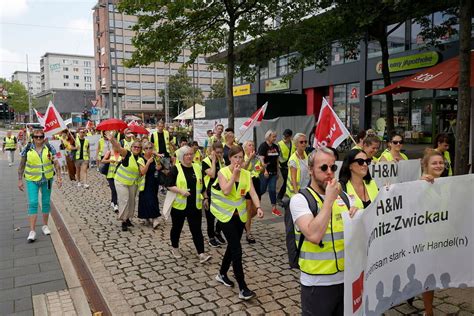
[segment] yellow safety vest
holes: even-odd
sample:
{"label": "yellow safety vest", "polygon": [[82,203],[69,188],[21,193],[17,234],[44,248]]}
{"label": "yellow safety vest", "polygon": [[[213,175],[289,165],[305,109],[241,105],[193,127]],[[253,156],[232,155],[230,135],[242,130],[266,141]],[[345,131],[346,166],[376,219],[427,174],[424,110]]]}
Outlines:
{"label": "yellow safety vest", "polygon": [[[204,177],[204,184],[207,189],[209,184],[211,178],[209,175],[205,174]],[[212,167],[212,162],[210,158],[211,157],[205,157],[202,162],[204,162],[210,167]],[[215,162],[219,164],[219,170],[223,168],[226,165],[221,161],[219,160]],[[214,178],[217,178],[217,174],[216,177]]]}
{"label": "yellow safety vest", "polygon": [[357,145],[356,145],[352,147],[351,150],[358,149],[359,150],[363,150],[363,148],[361,146]]}
{"label": "yellow safety vest", "polygon": [[[394,161],[393,155],[392,155],[390,151],[384,151],[380,157],[379,159],[380,161],[380,158],[385,157],[386,160],[389,161]],[[400,152],[401,157],[405,160],[408,160],[408,158],[405,154],[401,153]]]}
{"label": "yellow safety vest", "polygon": [[[240,171],[239,183],[237,189],[235,185],[232,186],[232,189],[229,195],[225,195],[221,190],[216,189],[216,184],[218,184],[218,177],[215,181],[211,188],[211,200],[210,211],[219,221],[225,223],[230,221],[235,211],[237,211],[241,221],[245,223],[247,219],[246,201],[245,196],[249,191],[251,187],[251,175],[249,171],[242,169]],[[219,171],[228,181],[231,177],[232,173],[228,165]]]}
{"label": "yellow safety vest", "polygon": [[119,162],[123,159],[122,158],[119,154],[118,158],[115,157],[115,155],[111,154],[109,158],[112,162],[110,162],[107,175],[106,176],[107,179],[111,179],[114,178],[114,177],[118,162]]}
{"label": "yellow safety vest", "polygon": [[134,142],[133,138],[131,141],[127,141],[124,137],[123,141],[123,145],[124,143],[123,148],[130,151],[131,151],[131,148],[133,142]]}
{"label": "yellow safety vest", "polygon": [[[260,160],[258,157],[254,156],[252,160],[249,163],[246,169],[246,170],[250,171],[252,179],[253,178],[258,178],[261,173],[264,169]],[[248,160],[248,156],[246,155],[245,155],[244,160],[246,161]]]}
{"label": "yellow safety vest", "polygon": [[280,150],[279,162],[282,163],[287,163],[290,157],[295,151],[296,149],[293,143],[290,140],[291,147],[291,151],[290,153],[290,149],[287,145],[283,140],[280,140],[278,143]]}
{"label": "yellow safety vest", "polygon": [[[89,141],[86,139],[84,139],[83,147],[78,149],[77,148],[75,160],[76,159],[77,161],[79,159],[81,150],[83,151],[83,160],[89,160],[89,151],[88,153],[89,145]],[[76,147],[80,147],[81,143],[79,138],[77,138],[76,141]]]}
{"label": "yellow safety vest", "polygon": [[[169,137],[169,133],[167,130],[163,130],[163,134],[166,148],[166,152],[170,153],[169,146],[170,139]],[[155,150],[157,152],[159,152],[160,148],[159,147],[158,135],[158,131],[155,131],[153,134],[153,138]]]}
{"label": "yellow safety vest", "polygon": [[[293,188],[291,181],[291,172],[289,171],[287,180],[286,185],[286,195],[291,198],[293,196],[297,193],[298,193],[299,189],[300,189],[299,184],[301,180],[301,173],[300,162],[298,156],[294,153],[293,153],[288,161],[288,162],[293,161],[295,162],[297,167],[296,170],[297,171],[296,176],[296,182],[298,186],[294,191]],[[304,158],[307,162],[308,158],[306,152],[304,152]]]}
{"label": "yellow safety vest", "polygon": [[14,136],[10,136],[12,137],[5,137],[5,149],[8,150],[16,150],[16,140]]}
{"label": "yellow safety vest", "polygon": [[101,137],[98,142],[98,153],[99,157],[102,157],[104,153],[103,152],[105,145],[105,139],[102,137]]}
{"label": "yellow safety vest", "polygon": [[[334,203],[332,208],[331,219],[328,224],[325,234],[322,240],[322,247],[318,244],[313,243],[305,239],[303,242],[299,257],[299,262],[300,270],[308,274],[315,275],[330,275],[335,274],[344,270],[344,229],[342,217],[342,212],[348,211],[347,207],[341,197],[338,197]],[[310,188],[309,190],[316,200],[319,209],[322,208],[323,202]],[[301,233],[295,229],[295,233],[296,245],[298,246]]]}
{"label": "yellow safety vest", "polygon": [[[363,203],[362,201],[355,191],[355,190],[350,180],[349,180],[346,185],[346,192],[349,196],[354,202],[354,206],[361,210],[364,209]],[[371,202],[373,202],[376,198],[378,194],[378,188],[376,183],[373,179],[367,184],[364,180],[363,183],[368,193]]]}
{"label": "yellow safety vest", "polygon": [[210,141],[211,141],[209,145],[207,146],[211,147],[212,147],[212,146],[216,141],[220,141],[223,146],[225,143],[225,139],[223,135],[221,135],[221,139],[220,140],[214,135],[210,137]]}
{"label": "yellow safety vest", "polygon": [[451,161],[450,154],[447,150],[445,152],[444,150],[443,156],[448,165],[448,176],[452,176],[453,174]]}
{"label": "yellow safety vest", "polygon": [[122,164],[117,168],[115,174],[114,179],[123,184],[129,186],[134,185],[139,183],[141,175],[140,172],[139,165],[145,165],[144,161],[142,157],[140,157],[136,160],[133,154],[130,153],[130,155],[128,163],[128,167],[126,167]]}
{"label": "yellow safety vest", "polygon": [[54,170],[52,154],[49,150],[45,144],[42,149],[41,158],[36,150],[32,148],[27,152],[26,157],[26,162],[24,174],[26,180],[31,181],[40,181],[43,176],[48,180],[54,177]]}
{"label": "yellow safety vest", "polygon": [[[196,177],[196,205],[197,209],[202,209],[202,192],[201,194],[203,182],[202,177],[202,170],[199,164],[192,163],[193,170]],[[177,167],[178,173],[176,183],[177,188],[184,190],[188,190],[187,182],[181,164],[176,164],[176,169]],[[174,209],[180,210],[184,210],[187,205],[187,197],[178,193],[172,205]]]}
{"label": "yellow safety vest", "polygon": [[201,163],[202,156],[200,150],[198,149],[195,154],[193,160],[196,163]]}

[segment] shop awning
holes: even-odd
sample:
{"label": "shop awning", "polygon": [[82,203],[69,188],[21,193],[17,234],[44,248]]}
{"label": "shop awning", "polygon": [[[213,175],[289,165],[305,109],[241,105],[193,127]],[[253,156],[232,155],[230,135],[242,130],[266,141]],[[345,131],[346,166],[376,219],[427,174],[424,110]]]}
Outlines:
{"label": "shop awning", "polygon": [[[413,90],[424,89],[444,89],[457,88],[459,85],[459,57],[454,57],[443,62],[435,66],[431,67],[383,88],[371,93],[367,96],[389,93],[393,94],[405,92]],[[474,73],[473,69],[474,61],[474,52],[471,50],[471,77],[470,79],[471,87],[474,87]]]}
{"label": "shop awning", "polygon": [[[174,120],[187,120],[192,119],[194,118],[193,113],[193,107],[191,107],[186,110],[173,119]],[[205,118],[205,108],[204,106],[199,104],[195,104],[195,117],[198,118]]]}

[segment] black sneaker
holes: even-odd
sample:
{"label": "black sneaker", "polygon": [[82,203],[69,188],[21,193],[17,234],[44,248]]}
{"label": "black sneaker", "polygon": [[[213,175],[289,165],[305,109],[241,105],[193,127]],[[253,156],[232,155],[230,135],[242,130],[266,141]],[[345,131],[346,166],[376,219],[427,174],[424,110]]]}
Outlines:
{"label": "black sneaker", "polygon": [[217,232],[215,237],[218,243],[222,245],[225,245],[227,243],[223,236],[222,236],[221,232]]}
{"label": "black sneaker", "polygon": [[210,240],[209,238],[209,245],[214,248],[220,247],[220,243],[216,241],[216,239],[215,238],[211,238]]}
{"label": "black sneaker", "polygon": [[256,296],[255,292],[252,291],[247,288],[243,288],[245,289],[240,290],[239,294],[239,298],[244,300],[248,300]]}
{"label": "black sneaker", "polygon": [[133,227],[134,226],[130,220],[131,219],[127,219],[126,222],[125,222],[128,227]]}
{"label": "black sneaker", "polygon": [[122,222],[122,231],[128,231],[128,226],[126,222]]}
{"label": "black sneaker", "polygon": [[229,279],[226,275],[223,275],[219,273],[215,278],[216,280],[217,281],[223,284],[228,287],[234,287],[234,282]]}

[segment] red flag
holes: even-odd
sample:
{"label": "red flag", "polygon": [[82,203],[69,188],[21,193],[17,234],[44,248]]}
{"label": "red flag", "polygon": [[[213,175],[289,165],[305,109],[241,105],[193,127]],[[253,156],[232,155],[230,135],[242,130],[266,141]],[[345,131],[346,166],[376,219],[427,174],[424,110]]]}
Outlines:
{"label": "red flag", "polygon": [[266,102],[262,107],[252,114],[252,115],[249,119],[245,121],[241,127],[238,129],[240,130],[242,135],[249,129],[250,129],[256,126],[259,126],[265,114],[267,108],[268,102]]}
{"label": "red flag", "polygon": [[46,113],[44,117],[44,130],[46,137],[50,137],[58,133],[67,128],[66,125],[55,107],[52,102],[50,102],[47,109]]}
{"label": "red flag", "polygon": [[317,127],[315,132],[314,147],[328,147],[337,148],[346,138],[350,136],[350,133],[333,110],[325,98],[323,98],[323,104],[320,111]]}
{"label": "red flag", "polygon": [[39,112],[35,109],[33,108],[34,111],[39,123],[44,127],[44,115]]}
{"label": "red flag", "polygon": [[86,124],[85,128],[88,129],[88,130],[93,128],[94,127],[94,123],[93,125],[92,121],[88,120]]}

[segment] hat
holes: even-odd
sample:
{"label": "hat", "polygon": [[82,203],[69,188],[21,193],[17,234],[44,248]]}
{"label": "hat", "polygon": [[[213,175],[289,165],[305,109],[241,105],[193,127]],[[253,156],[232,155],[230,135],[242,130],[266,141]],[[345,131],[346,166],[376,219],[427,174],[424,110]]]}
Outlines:
{"label": "hat", "polygon": [[283,133],[284,138],[285,137],[292,136],[293,134],[292,130],[289,129],[285,129]]}

